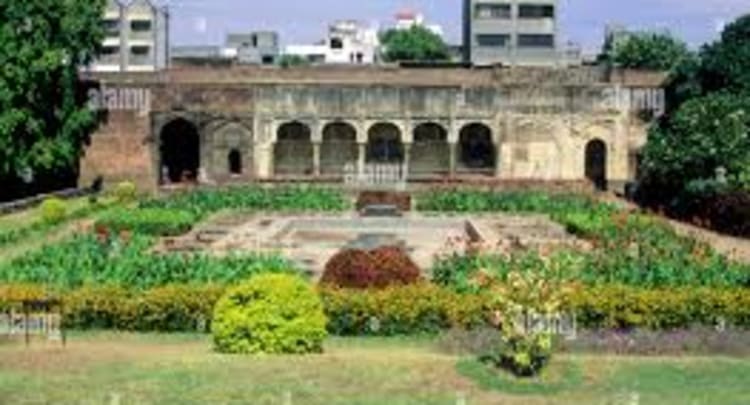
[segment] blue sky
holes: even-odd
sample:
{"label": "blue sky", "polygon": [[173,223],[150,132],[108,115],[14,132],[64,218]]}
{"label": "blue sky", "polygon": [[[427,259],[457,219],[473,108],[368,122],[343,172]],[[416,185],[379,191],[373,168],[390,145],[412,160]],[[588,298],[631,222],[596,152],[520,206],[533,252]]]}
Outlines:
{"label": "blue sky", "polygon": [[[356,19],[386,26],[393,22],[395,12],[403,8],[409,8],[423,12],[430,22],[438,23],[444,27],[449,42],[460,43],[461,0],[162,0],[170,5],[172,16],[171,23],[172,40],[174,44],[220,44],[226,32],[272,29],[279,32],[283,43],[308,43],[321,39],[329,22],[338,19]],[[601,43],[605,24],[614,22],[638,29],[668,29],[695,47],[717,37],[720,27],[742,14],[750,12],[750,0],[561,0],[561,39],[580,43],[588,51],[597,50]]]}

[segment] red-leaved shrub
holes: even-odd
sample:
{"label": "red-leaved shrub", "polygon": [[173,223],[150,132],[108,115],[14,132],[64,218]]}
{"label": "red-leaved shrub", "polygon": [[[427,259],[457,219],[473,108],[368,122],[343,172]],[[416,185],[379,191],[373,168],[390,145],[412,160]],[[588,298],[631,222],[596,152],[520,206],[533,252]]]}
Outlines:
{"label": "red-leaved shrub", "polygon": [[403,285],[412,284],[422,280],[421,271],[404,250],[394,246],[369,250],[349,249],[341,251],[332,257],[326,265],[321,284],[347,288],[365,289],[370,288],[383,288],[393,285]]}

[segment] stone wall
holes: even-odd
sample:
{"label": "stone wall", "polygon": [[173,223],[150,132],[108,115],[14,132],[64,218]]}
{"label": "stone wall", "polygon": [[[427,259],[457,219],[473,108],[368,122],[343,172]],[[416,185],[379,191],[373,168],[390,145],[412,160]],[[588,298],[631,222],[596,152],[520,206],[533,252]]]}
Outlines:
{"label": "stone wall", "polygon": [[[108,180],[133,179],[143,187],[153,188],[162,181],[160,147],[163,128],[178,118],[193,124],[200,138],[200,161],[202,180],[211,182],[244,181],[273,178],[275,173],[274,151],[279,152],[279,131],[290,123],[302,124],[309,132],[308,144],[283,149],[284,153],[299,154],[294,160],[311,161],[311,171],[299,172],[301,176],[320,177],[321,155],[329,157],[331,148],[324,145],[326,129],[331,124],[345,124],[355,135],[351,145],[340,146],[358,151],[357,165],[370,156],[371,130],[381,123],[397,129],[406,165],[410,161],[415,129],[422,124],[436,124],[445,132],[447,148],[413,148],[417,150],[450,150],[450,164],[442,172],[460,175],[461,159],[467,148],[461,137],[463,129],[475,123],[488,128],[495,147],[497,164],[490,173],[496,178],[507,180],[579,181],[585,178],[585,146],[594,139],[606,143],[606,168],[608,181],[621,183],[633,178],[636,153],[646,140],[646,125],[633,112],[613,102],[613,92],[634,88],[659,88],[664,76],[653,72],[609,72],[596,68],[546,69],[405,69],[366,67],[356,68],[325,67],[297,69],[247,68],[184,69],[152,74],[99,75],[93,78],[104,86],[147,89],[151,96],[148,114],[142,116],[134,111],[111,111],[109,121],[95,133],[82,164],[82,182],[101,174]],[[232,175],[228,159],[231,152],[242,155],[242,173]]]}

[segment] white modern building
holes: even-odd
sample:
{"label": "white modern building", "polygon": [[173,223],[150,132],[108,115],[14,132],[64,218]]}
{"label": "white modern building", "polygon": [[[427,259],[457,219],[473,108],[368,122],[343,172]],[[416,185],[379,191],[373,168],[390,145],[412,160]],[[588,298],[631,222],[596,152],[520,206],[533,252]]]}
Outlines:
{"label": "white modern building", "polygon": [[287,45],[284,50],[284,55],[298,56],[314,64],[372,64],[376,62],[379,43],[378,30],[370,27],[360,22],[351,20],[336,21],[329,26],[328,33],[325,39],[316,44]]}
{"label": "white modern building", "polygon": [[103,23],[105,30],[105,36],[100,57],[89,66],[89,70],[104,72],[153,71],[166,68],[169,60],[169,26],[169,13],[167,8],[158,5],[149,0],[133,0],[127,3],[116,0],[108,0],[103,17]]}

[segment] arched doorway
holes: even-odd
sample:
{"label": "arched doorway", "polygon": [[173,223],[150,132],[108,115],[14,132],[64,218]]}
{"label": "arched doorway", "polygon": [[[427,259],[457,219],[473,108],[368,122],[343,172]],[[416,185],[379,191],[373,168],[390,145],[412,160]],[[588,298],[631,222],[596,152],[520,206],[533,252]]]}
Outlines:
{"label": "arched doorway", "polygon": [[243,170],[242,156],[239,150],[233,148],[228,155],[228,170],[230,175],[237,176],[242,174]]}
{"label": "arched doorway", "polygon": [[397,126],[389,123],[379,123],[372,126],[368,132],[367,156],[366,161],[369,163],[403,163],[404,159],[404,148],[401,139],[401,132]]}
{"label": "arched doorway", "polygon": [[178,118],[163,127],[160,136],[160,166],[162,169],[161,178],[162,182],[168,182],[177,183],[185,181],[197,181],[200,164],[200,138],[196,126],[190,122],[182,118]]}
{"label": "arched doorway", "polygon": [[605,142],[599,139],[594,139],[587,143],[585,150],[585,175],[588,180],[592,182],[597,189],[602,190],[607,190],[607,148]]}
{"label": "arched doorway", "polygon": [[475,123],[464,126],[460,131],[459,146],[459,163],[457,167],[459,171],[471,173],[478,173],[494,175],[495,169],[497,162],[497,150],[492,140],[492,131],[488,126],[479,123]]}
{"label": "arched doorway", "polygon": [[342,122],[329,123],[324,127],[322,135],[321,156],[321,173],[325,175],[334,175],[343,174],[346,164],[352,164],[356,165],[358,157],[358,148],[356,140],[356,130],[352,125]]}
{"label": "arched doorway", "polygon": [[414,140],[411,151],[410,174],[418,176],[424,176],[444,174],[450,171],[450,153],[447,130],[442,126],[436,123],[425,123],[417,126],[414,130]]}
{"label": "arched doorway", "polygon": [[279,128],[277,134],[277,140],[274,147],[274,170],[276,175],[312,175],[314,170],[313,157],[313,147],[311,139],[311,129],[306,125],[296,121],[283,124]]}

